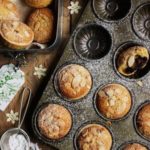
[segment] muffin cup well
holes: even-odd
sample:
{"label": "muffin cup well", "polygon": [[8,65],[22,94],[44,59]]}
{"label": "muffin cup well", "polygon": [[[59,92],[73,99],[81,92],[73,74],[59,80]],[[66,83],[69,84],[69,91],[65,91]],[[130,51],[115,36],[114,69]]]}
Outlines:
{"label": "muffin cup well", "polygon": [[[52,144],[59,143],[67,139],[72,129],[74,120],[73,118],[73,114],[70,109],[66,106],[61,104],[62,103],[57,103],[57,102],[55,103],[48,102],[41,104],[36,110],[32,117],[32,126],[34,133],[38,138],[38,139],[42,141],[46,144]],[[62,106],[68,110],[72,118],[72,125],[70,129],[70,130],[67,135],[64,136],[64,137],[57,140],[50,139],[41,134],[39,130],[38,124],[37,120],[38,122],[38,116],[42,109],[43,109],[50,104],[56,104]]]}
{"label": "muffin cup well", "polygon": [[149,104],[150,104],[150,100],[146,100],[146,101],[139,106],[138,106],[137,110],[136,110],[133,118],[134,126],[135,129],[138,135],[144,139],[150,142],[150,138],[146,137],[139,131],[137,123],[137,119],[139,111],[145,106]]}
{"label": "muffin cup well", "polygon": [[94,12],[98,18],[102,20],[103,21],[109,22],[118,21],[126,17],[128,14],[131,8],[131,0],[121,0],[123,1],[117,0],[93,0],[93,6]]}
{"label": "muffin cup well", "polygon": [[[125,80],[130,81],[135,81],[143,78],[147,76],[150,70],[150,59],[149,57],[149,61],[145,68],[139,72],[135,75],[131,77],[129,77],[125,76],[118,71],[117,66],[117,60],[120,53],[126,50],[131,47],[137,46],[141,46],[146,48],[148,47],[143,44],[138,42],[133,41],[129,41],[127,42],[126,42],[119,46],[119,47],[116,51],[114,55],[113,60],[114,69],[118,76]],[[149,54],[150,54],[149,50],[147,49]]]}
{"label": "muffin cup well", "polygon": [[116,150],[124,150],[122,149],[126,147],[125,146],[129,145],[127,144],[131,144],[135,143],[140,144],[145,147],[148,149],[146,150],[149,150],[149,145],[145,143],[140,141],[133,140],[131,141],[125,142]]}
{"label": "muffin cup well", "polygon": [[135,33],[138,37],[146,41],[150,41],[150,3],[146,3],[141,5],[136,9],[136,10],[133,15],[132,20],[132,26]]}
{"label": "muffin cup well", "polygon": [[[130,115],[132,111],[134,102],[134,96],[132,92],[128,89],[129,88],[125,86],[121,83],[116,82],[114,83],[109,83],[99,86],[99,87],[96,91],[94,95],[94,99],[93,103],[94,107],[95,110],[98,115],[98,116],[107,121],[114,122],[122,121],[123,120],[127,119]],[[97,105],[97,95],[99,91],[108,85],[112,85],[110,84],[119,84],[125,87],[129,92],[131,96],[131,107],[128,113],[123,117],[118,119],[114,119],[108,118],[105,116],[98,110]]]}
{"label": "muffin cup well", "polygon": [[112,38],[110,32],[102,26],[95,23],[89,23],[85,25],[77,30],[76,34],[75,32],[74,40],[73,42],[75,51],[80,58],[87,60],[98,60],[102,58],[107,55],[111,48],[112,42]]}
{"label": "muffin cup well", "polygon": [[75,150],[79,150],[79,147],[77,143],[77,140],[81,132],[82,131],[83,131],[85,127],[90,126],[95,124],[100,125],[104,127],[108,130],[111,135],[112,139],[112,145],[111,150],[113,149],[114,142],[114,138],[113,133],[110,128],[108,128],[105,124],[98,121],[93,121],[95,120],[91,121],[93,120],[86,122],[81,125],[76,131],[73,139],[74,148]]}
{"label": "muffin cup well", "polygon": [[83,67],[89,71],[86,67],[85,65],[73,62],[68,62],[66,63],[61,66],[55,71],[53,80],[54,84],[54,88],[57,94],[62,100],[73,103],[82,101],[83,100],[89,95],[93,86],[93,78],[91,73],[89,72],[91,77],[92,83],[91,88],[87,94],[81,98],[77,99],[70,99],[66,97],[61,93],[58,83],[58,73],[65,67],[71,65],[78,65]]}

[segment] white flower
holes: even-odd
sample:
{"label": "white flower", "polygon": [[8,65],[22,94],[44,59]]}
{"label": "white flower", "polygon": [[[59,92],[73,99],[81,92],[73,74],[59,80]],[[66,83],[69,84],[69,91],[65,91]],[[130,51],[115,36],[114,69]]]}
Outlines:
{"label": "white flower", "polygon": [[80,4],[79,6],[79,1],[73,2],[72,0],[70,3],[70,6],[68,6],[68,10],[69,9],[71,14],[78,14],[78,13],[81,8]]}
{"label": "white flower", "polygon": [[45,76],[46,76],[46,73],[47,69],[42,66],[44,65],[39,65],[39,67],[35,67],[34,75],[38,77],[40,79]]}
{"label": "white flower", "polygon": [[6,113],[7,121],[8,122],[12,122],[10,123],[15,124],[15,122],[19,120],[19,113],[17,112],[13,112],[15,111],[11,110],[10,113]]}

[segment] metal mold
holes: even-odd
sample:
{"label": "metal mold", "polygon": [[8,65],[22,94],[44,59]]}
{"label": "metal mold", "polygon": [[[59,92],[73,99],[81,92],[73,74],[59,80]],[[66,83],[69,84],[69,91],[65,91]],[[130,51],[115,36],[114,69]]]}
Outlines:
{"label": "metal mold", "polygon": [[97,24],[91,23],[92,24],[88,24],[78,30],[75,35],[74,42],[74,46],[75,50],[79,56],[84,58],[92,60],[96,60],[101,58],[108,54],[109,51],[111,47],[112,39],[111,41],[111,36],[107,30],[103,27]]}
{"label": "metal mold", "polygon": [[[116,51],[113,59],[114,67],[115,70],[117,74],[121,77],[125,79],[128,79],[134,81],[138,79],[144,78],[148,73],[150,71],[149,69],[150,63],[150,59],[147,64],[143,69],[139,68],[137,70],[135,74],[134,72],[134,74],[130,76],[126,76],[122,74],[118,71],[118,58],[121,53],[125,51],[129,48],[136,46],[141,46],[146,48],[146,46],[139,42],[131,41],[127,41],[129,42],[124,43],[120,46],[119,47]],[[149,50],[148,51],[149,53]]]}
{"label": "metal mold", "polygon": [[[94,1],[89,1],[89,2],[81,18],[64,51],[64,53],[59,62],[47,86],[35,111],[35,114],[38,109],[43,103],[47,102],[52,103],[56,103],[56,102],[65,106],[72,112],[73,116],[73,124],[72,129],[67,137],[63,140],[59,142],[49,142],[42,139],[41,140],[48,144],[53,146],[61,150],[71,150],[75,149],[74,143],[75,137],[80,128],[87,122],[89,123],[95,121],[105,125],[112,132],[113,136],[113,143],[112,150],[116,150],[121,145],[127,141],[139,141],[146,144],[150,150],[150,142],[138,134],[135,127],[135,113],[137,109],[146,99],[150,99],[150,93],[149,95],[150,86],[150,82],[149,69],[143,74],[138,78],[127,78],[123,76],[118,73],[115,64],[115,59],[118,53],[118,48],[120,48],[120,45],[131,46],[140,45],[145,47],[150,51],[150,46],[148,41],[141,39],[133,33],[132,22],[133,12],[140,6],[144,3],[149,3],[149,0],[132,0],[130,11],[120,20],[111,20],[111,22],[102,18],[102,15],[98,17],[93,9],[92,5]],[[118,83],[124,85],[131,93],[133,102],[133,106],[128,115],[120,120],[108,120],[98,114],[95,108],[95,93],[100,87],[100,85],[105,85],[111,83]],[[57,82],[56,77],[57,73],[61,68],[68,64],[78,64],[83,66],[88,69],[91,74],[93,82],[93,85],[89,94],[76,102],[71,102],[65,98],[61,95],[57,86]],[[76,36],[80,35],[79,39],[83,36],[79,33],[83,30],[87,33],[89,32],[83,29],[91,28],[91,25],[97,28],[101,27],[105,29],[109,36],[109,42],[107,42],[107,46],[109,46],[109,49],[105,55],[106,56],[100,57],[98,54],[93,57],[83,56],[81,51],[82,47],[79,47],[79,41],[75,48]],[[35,128],[35,117],[32,118],[32,123],[34,131],[37,137],[39,136]],[[92,31],[99,32],[99,30],[92,27]],[[136,82],[141,81],[143,85],[139,86]],[[81,49],[76,49],[77,46]],[[111,39],[111,45],[109,44]]]}
{"label": "metal mold", "polygon": [[100,19],[108,21],[117,21],[124,18],[129,12],[131,7],[131,0],[125,0],[119,1],[121,0],[93,0],[93,6],[95,13]]}
{"label": "metal mold", "polygon": [[[116,122],[121,121],[126,119],[130,116],[133,109],[134,101],[134,94],[130,91],[132,90],[130,90],[125,86],[123,84],[115,82],[116,83],[108,83],[104,85],[102,85],[97,89],[95,94],[94,97],[94,107],[96,111],[100,118],[104,119],[104,120],[112,122]],[[126,115],[121,118],[117,119],[112,119],[108,118],[105,116],[98,110],[97,105],[97,95],[100,90],[108,85],[110,85],[111,84],[118,84],[122,85],[126,88],[127,88],[127,89],[130,93],[131,97],[131,104],[132,102],[131,107],[129,111]]]}
{"label": "metal mold", "polygon": [[144,4],[139,7],[138,7],[133,16],[133,21],[132,19],[133,24],[133,28],[135,32],[137,35],[138,36],[142,39],[145,40],[150,41],[150,3],[145,3],[147,4]]}

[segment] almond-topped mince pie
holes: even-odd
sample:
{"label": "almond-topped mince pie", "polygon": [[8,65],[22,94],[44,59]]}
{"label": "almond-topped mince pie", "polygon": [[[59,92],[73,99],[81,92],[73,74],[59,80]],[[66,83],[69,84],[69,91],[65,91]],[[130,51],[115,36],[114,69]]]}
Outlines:
{"label": "almond-topped mince pie", "polygon": [[32,42],[34,38],[34,34],[31,28],[29,27],[25,24],[21,22],[17,21],[14,21],[10,20],[12,21],[4,20],[6,21],[2,21],[0,25],[0,33],[1,37],[4,42],[5,45],[11,48],[16,49],[23,49],[30,45]]}
{"label": "almond-topped mince pie", "polygon": [[140,46],[134,46],[132,47],[131,47],[125,50],[120,53],[117,59],[117,69],[121,75],[122,75],[126,77],[130,77],[132,78],[133,76],[137,76],[137,74],[139,74],[147,65],[149,61],[149,54],[148,50],[144,47]]}
{"label": "almond-topped mince pie", "polygon": [[66,136],[70,130],[72,125],[72,117],[69,111],[63,106],[56,104],[48,104],[46,107],[41,110],[38,116],[38,127],[40,131],[41,134],[47,138],[53,140],[58,140]]}
{"label": "almond-topped mince pie", "polygon": [[120,119],[127,115],[131,108],[132,104],[132,98],[130,93],[128,89],[122,85],[120,84],[108,84],[104,86],[103,86],[98,92],[96,96],[96,102],[97,108],[100,114],[101,114],[105,117],[109,119]]}
{"label": "almond-topped mince pie", "polygon": [[79,150],[110,150],[112,146],[112,137],[110,133],[104,126],[97,124],[91,124],[86,126],[82,129],[81,130],[77,139],[77,146]]}
{"label": "almond-topped mince pie", "polygon": [[34,41],[38,42],[39,43],[45,43],[50,42],[53,36],[54,24],[54,18],[53,14],[51,10],[47,8],[43,8],[41,9],[37,9],[32,12],[28,19],[27,23],[29,26],[34,32]]}
{"label": "almond-topped mince pie", "polygon": [[146,105],[142,107],[138,113],[137,118],[136,122],[137,120],[137,127],[140,133],[145,137],[149,139],[150,139],[150,104],[146,104]]}
{"label": "almond-topped mince pie", "polygon": [[75,100],[80,99],[87,95],[89,92],[92,86],[92,78],[88,70],[82,66],[75,64],[71,64],[62,68],[59,72],[57,76],[58,84],[59,89],[61,94],[66,98],[70,100]]}
{"label": "almond-topped mince pie", "polygon": [[148,150],[146,147],[142,145],[137,143],[132,143],[134,144],[129,144],[122,149],[123,150]]}
{"label": "almond-topped mince pie", "polygon": [[25,0],[26,4],[32,7],[37,8],[41,8],[46,7],[51,4],[53,0]]}
{"label": "almond-topped mince pie", "polygon": [[0,0],[0,20],[20,20],[20,15],[19,10],[18,10],[16,5],[8,0]]}

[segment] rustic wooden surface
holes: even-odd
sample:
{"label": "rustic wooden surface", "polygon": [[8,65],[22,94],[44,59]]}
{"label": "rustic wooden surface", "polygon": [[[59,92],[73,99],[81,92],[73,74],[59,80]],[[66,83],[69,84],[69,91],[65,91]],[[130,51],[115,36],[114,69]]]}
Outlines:
{"label": "rustic wooden surface", "polygon": [[[32,90],[32,99],[28,113],[24,123],[23,128],[27,131],[30,136],[31,140],[39,145],[42,150],[48,150],[55,149],[43,144],[39,141],[37,139],[33,134],[32,128],[31,125],[31,117],[33,112],[36,105],[39,100],[43,90],[46,85],[47,81],[49,80],[50,76],[58,61],[63,51],[63,48],[71,32],[71,27],[72,29],[78,20],[80,15],[81,14],[70,16],[69,12],[67,8],[70,3],[70,0],[64,0],[64,19],[63,24],[64,28],[63,31],[63,39],[62,44],[59,49],[54,51],[49,54],[31,54],[26,56],[28,62],[26,66],[21,67],[21,69],[25,72],[26,76],[25,75],[26,81],[24,85],[25,86],[29,86]],[[21,97],[22,89],[21,89],[4,112],[0,112],[0,135],[1,135],[8,129],[17,126],[17,122],[14,126],[6,121],[6,113],[10,112],[10,110],[14,110],[16,112],[20,111],[19,110],[19,106]],[[47,77],[44,78],[39,80],[36,76],[33,75],[34,71],[34,67],[36,67],[40,65],[41,63],[44,67],[48,69],[47,73]],[[10,63],[16,63],[16,62],[9,58],[3,55],[0,55],[0,66]],[[79,0],[81,5],[83,9],[88,0]],[[81,9],[80,14],[82,11]]]}

